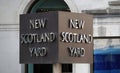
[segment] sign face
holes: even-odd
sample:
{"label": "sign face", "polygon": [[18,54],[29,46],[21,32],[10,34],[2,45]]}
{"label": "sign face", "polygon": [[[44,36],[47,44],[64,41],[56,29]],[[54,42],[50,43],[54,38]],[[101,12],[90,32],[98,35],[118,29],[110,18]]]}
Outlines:
{"label": "sign face", "polygon": [[56,14],[48,13],[42,13],[38,14],[24,14],[20,16],[20,63],[56,63],[58,51],[57,52],[58,48],[58,34],[57,36],[58,29],[57,22],[58,24],[57,18],[57,14],[55,13]]}
{"label": "sign face", "polygon": [[93,61],[93,20],[91,15],[76,13],[66,13],[60,12],[59,15],[60,15],[59,18],[60,19],[59,22],[59,35],[60,33],[59,40],[59,59],[60,63],[92,63]]}
{"label": "sign face", "polygon": [[93,38],[92,40],[93,34],[93,20],[91,15],[75,13],[65,12],[49,12],[47,13],[28,14],[24,14],[20,16],[20,63],[34,63],[32,64],[41,63],[51,64],[54,63],[92,63],[93,61]]}

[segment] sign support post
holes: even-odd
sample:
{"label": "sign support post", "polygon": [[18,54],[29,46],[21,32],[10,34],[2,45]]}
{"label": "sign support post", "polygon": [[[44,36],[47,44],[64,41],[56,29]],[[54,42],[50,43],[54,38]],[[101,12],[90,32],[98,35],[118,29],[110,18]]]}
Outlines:
{"label": "sign support post", "polygon": [[53,65],[53,73],[62,73],[62,65],[58,63],[54,64]]}

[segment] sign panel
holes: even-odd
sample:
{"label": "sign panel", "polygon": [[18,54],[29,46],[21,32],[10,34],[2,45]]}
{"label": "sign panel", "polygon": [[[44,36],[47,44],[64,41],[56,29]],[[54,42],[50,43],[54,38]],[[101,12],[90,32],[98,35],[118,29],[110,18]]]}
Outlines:
{"label": "sign panel", "polygon": [[84,14],[80,13],[71,13],[63,12],[59,12],[59,35],[60,33],[59,40],[59,62],[64,63],[92,63],[93,61],[93,38],[92,40],[93,36],[93,20],[91,15]]}
{"label": "sign panel", "polygon": [[51,12],[32,14],[24,14],[20,16],[20,63],[34,63],[32,64],[41,63],[45,63],[49,64],[56,63],[92,63],[93,61],[93,38],[92,40],[93,34],[93,23],[92,17],[91,15],[75,13],[65,12],[60,12],[54,11],[56,12]]}
{"label": "sign panel", "polygon": [[58,24],[57,17],[57,13],[40,13],[38,14],[24,14],[20,16],[20,63],[56,63],[58,51],[57,52],[58,48],[58,36],[57,34],[58,30],[57,26],[58,28],[57,22]]}

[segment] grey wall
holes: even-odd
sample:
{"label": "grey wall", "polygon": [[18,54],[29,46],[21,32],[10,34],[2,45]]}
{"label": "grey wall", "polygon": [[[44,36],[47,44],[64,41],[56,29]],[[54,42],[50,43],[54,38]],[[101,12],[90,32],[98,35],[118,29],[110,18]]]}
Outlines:
{"label": "grey wall", "polygon": [[18,38],[18,33],[19,35],[18,31],[8,30],[8,28],[5,32],[5,30],[0,30],[0,73],[20,73],[21,71],[21,65],[19,63],[19,58],[18,60],[19,56],[19,51],[18,47],[19,49]]}
{"label": "grey wall", "polygon": [[87,8],[87,10],[92,9],[100,9],[108,7],[108,1],[116,1],[114,0],[74,0],[78,8],[79,12],[82,10],[86,10]]}

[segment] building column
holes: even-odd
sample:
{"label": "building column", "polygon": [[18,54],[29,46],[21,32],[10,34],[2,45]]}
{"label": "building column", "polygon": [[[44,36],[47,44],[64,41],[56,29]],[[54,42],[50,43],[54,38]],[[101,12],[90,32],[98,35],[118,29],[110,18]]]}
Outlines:
{"label": "building column", "polygon": [[77,63],[75,64],[73,64],[73,73],[90,73],[90,64],[86,63],[78,63],[80,64]]}

